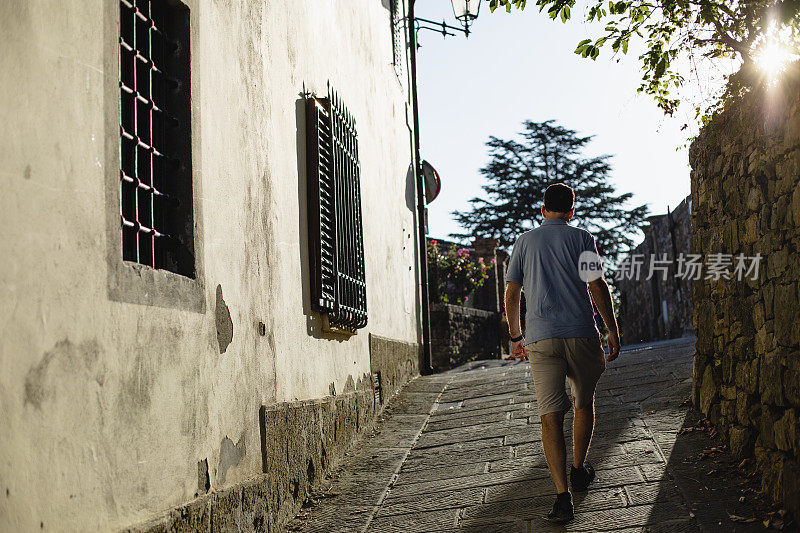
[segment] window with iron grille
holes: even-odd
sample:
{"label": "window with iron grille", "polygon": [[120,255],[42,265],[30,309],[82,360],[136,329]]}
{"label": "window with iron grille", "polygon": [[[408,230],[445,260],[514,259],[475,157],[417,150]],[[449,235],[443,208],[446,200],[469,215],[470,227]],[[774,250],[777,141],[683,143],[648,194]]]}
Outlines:
{"label": "window with iron grille", "polygon": [[403,0],[390,0],[390,19],[393,43],[393,64],[397,75],[400,76],[403,70],[404,44],[405,41],[404,37],[403,18]]}
{"label": "window with iron grille", "polygon": [[360,182],[360,168],[355,120],[330,86],[327,97],[306,96],[309,236],[309,249],[312,292],[312,309],[325,315],[332,329],[354,332],[367,324],[366,292]]}
{"label": "window with iron grille", "polygon": [[119,74],[120,102],[120,204],[123,259],[193,278],[195,275],[191,167],[189,40],[189,9],[177,0],[120,0]]}

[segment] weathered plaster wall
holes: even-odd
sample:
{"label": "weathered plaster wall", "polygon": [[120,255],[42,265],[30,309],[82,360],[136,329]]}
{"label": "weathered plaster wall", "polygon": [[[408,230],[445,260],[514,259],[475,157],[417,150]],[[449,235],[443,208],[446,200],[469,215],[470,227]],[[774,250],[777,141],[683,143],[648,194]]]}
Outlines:
{"label": "weathered plaster wall", "polygon": [[[8,0],[0,3],[0,122],[0,186],[0,339],[0,529],[115,529],[153,518],[205,491],[236,486],[259,476],[263,469],[259,407],[315,398],[350,389],[371,371],[369,332],[406,343],[416,343],[413,203],[409,202],[407,176],[411,157],[406,115],[406,89],[393,70],[389,11],[379,0],[294,2],[186,0],[191,10],[192,140],[197,280],[124,264],[119,260],[118,169],[117,2],[97,0],[74,2]],[[305,157],[301,91],[305,89],[324,93],[329,79],[358,122],[370,325],[350,339],[324,338],[308,308],[305,208]]]}
{"label": "weathered plaster wall", "polygon": [[797,516],[800,512],[800,340],[799,296],[800,264],[797,260],[800,240],[800,78],[797,68],[786,73],[778,87],[754,90],[707,125],[691,147],[693,218],[693,247],[698,253],[759,254],[763,257],[757,278],[706,280],[694,284],[696,345],[694,401],[725,432],[732,454],[742,457],[754,454],[763,472],[764,488]]}

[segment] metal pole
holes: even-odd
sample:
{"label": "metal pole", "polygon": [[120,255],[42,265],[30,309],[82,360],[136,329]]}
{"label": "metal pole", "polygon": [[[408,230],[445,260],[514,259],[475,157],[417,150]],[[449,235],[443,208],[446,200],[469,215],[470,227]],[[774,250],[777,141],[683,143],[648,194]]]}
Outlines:
{"label": "metal pole", "polygon": [[409,0],[408,25],[410,53],[410,78],[413,120],[414,170],[416,186],[417,202],[418,235],[420,267],[421,295],[422,351],[420,365],[420,373],[424,375],[433,373],[431,348],[427,256],[427,244],[425,208],[426,207],[423,175],[421,169],[421,162],[419,132],[419,116],[417,91],[416,58],[417,47],[415,11],[415,0]]}

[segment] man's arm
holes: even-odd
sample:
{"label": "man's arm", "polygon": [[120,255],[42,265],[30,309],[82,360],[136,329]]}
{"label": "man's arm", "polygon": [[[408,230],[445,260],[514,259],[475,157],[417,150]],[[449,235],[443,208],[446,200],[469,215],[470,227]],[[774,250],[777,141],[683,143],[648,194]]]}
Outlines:
{"label": "man's arm", "polygon": [[[521,335],[520,308],[522,285],[518,283],[509,281],[506,286],[505,297],[505,306],[507,318],[509,326],[509,331],[511,338],[517,337]],[[523,345],[524,339],[512,343],[510,349],[512,358],[516,358],[520,357],[524,359],[524,354]]]}
{"label": "man's arm", "polygon": [[607,341],[609,349],[607,360],[612,361],[618,356],[620,347],[618,328],[614,312],[613,303],[608,285],[605,278],[601,277],[588,283],[591,296],[608,330],[608,334]]}

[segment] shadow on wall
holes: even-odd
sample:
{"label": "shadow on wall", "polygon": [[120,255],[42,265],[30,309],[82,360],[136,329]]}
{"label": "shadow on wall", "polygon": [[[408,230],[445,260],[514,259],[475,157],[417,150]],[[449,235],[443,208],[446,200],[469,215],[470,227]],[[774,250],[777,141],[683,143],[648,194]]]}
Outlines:
{"label": "shadow on wall", "polygon": [[301,92],[296,102],[296,138],[298,189],[298,240],[301,277],[303,312],[306,318],[307,333],[314,338],[332,340],[342,342],[348,339],[348,335],[332,333],[324,331],[322,325],[322,317],[316,312],[311,309],[311,301],[310,286],[311,282],[309,265],[308,212],[306,153],[306,128],[305,97]]}

